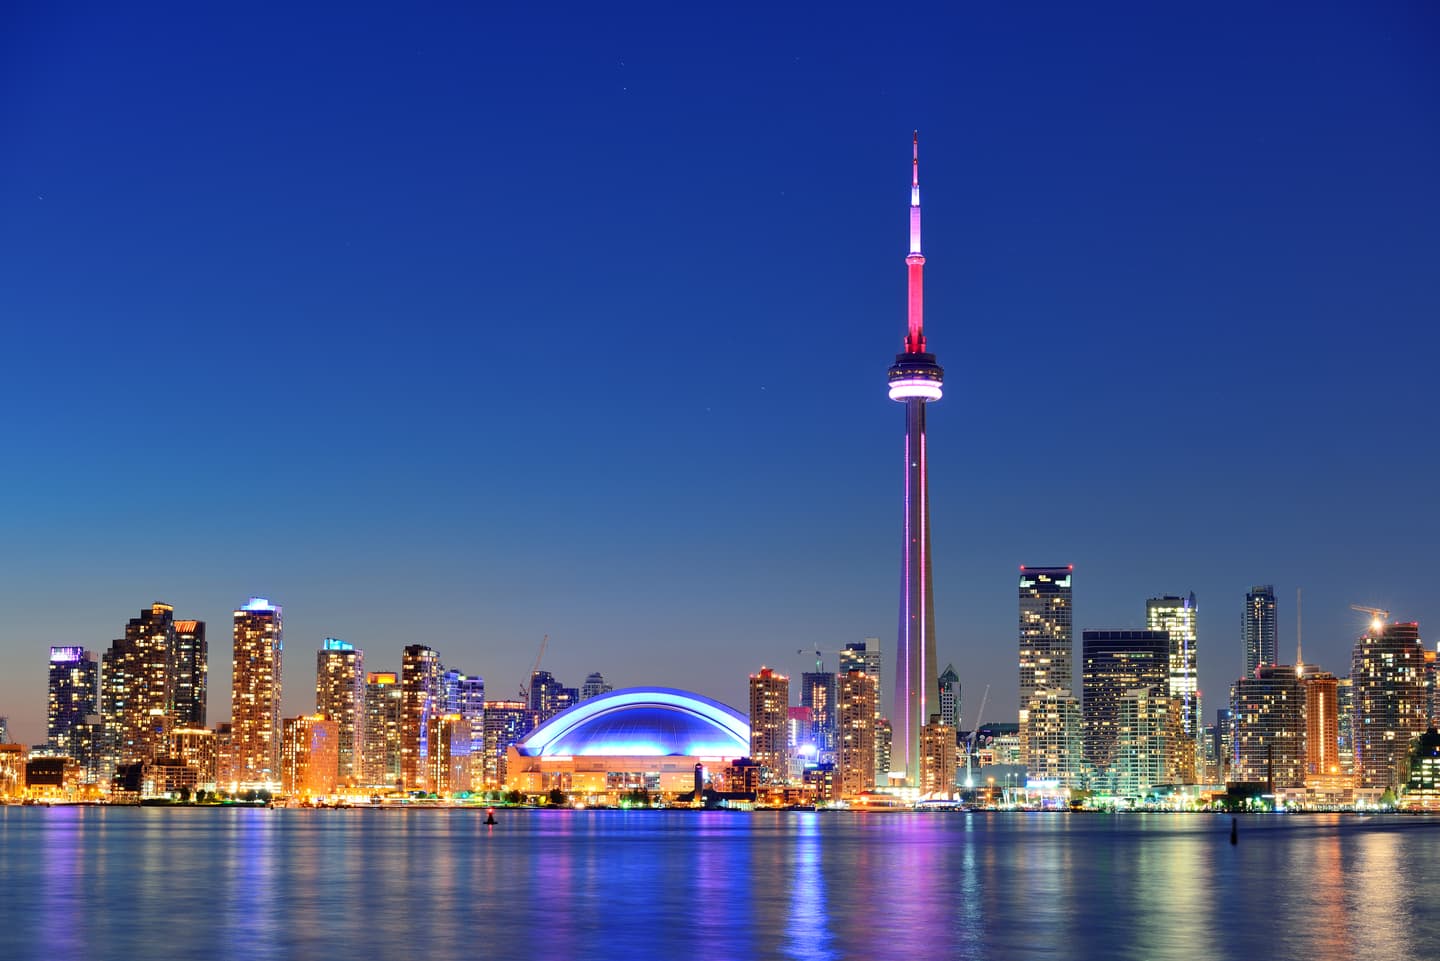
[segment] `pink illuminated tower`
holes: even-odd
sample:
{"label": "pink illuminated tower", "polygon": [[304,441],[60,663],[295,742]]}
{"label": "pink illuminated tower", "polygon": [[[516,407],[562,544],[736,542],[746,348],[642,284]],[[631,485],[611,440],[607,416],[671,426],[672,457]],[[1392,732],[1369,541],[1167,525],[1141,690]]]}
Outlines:
{"label": "pink illuminated tower", "polygon": [[906,405],[904,513],[899,621],[894,699],[891,708],[893,732],[890,779],[914,788],[920,786],[920,735],[932,712],[939,712],[928,496],[928,472],[925,427],[927,402],[942,398],[943,371],[926,347],[923,322],[923,265],[918,174],[918,131],[913,146],[908,265],[908,328],[903,349],[888,373],[889,397]]}

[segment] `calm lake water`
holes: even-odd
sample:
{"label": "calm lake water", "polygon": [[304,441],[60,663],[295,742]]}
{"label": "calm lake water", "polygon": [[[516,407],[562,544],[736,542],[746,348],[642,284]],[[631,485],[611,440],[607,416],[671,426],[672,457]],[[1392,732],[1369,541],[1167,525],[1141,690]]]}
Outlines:
{"label": "calm lake water", "polygon": [[1440,820],[1406,817],[1242,816],[1238,846],[1229,844],[1229,818],[1165,815],[732,813],[499,811],[493,829],[474,811],[0,808],[0,959],[21,959],[673,958],[1180,959],[1440,959]]}

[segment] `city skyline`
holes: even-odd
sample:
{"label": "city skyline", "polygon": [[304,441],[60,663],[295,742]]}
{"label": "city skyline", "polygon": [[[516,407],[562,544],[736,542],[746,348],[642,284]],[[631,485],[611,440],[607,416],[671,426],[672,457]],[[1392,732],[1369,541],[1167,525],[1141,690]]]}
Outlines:
{"label": "city skyline", "polygon": [[[912,127],[927,134],[928,254],[944,265],[926,291],[952,379],[940,445],[931,453],[938,664],[954,662],[970,703],[991,684],[986,720],[1015,717],[1013,581],[1017,564],[1076,564],[1074,628],[1143,627],[1145,598],[1194,592],[1201,612],[1197,665],[1207,722],[1238,675],[1242,595],[1254,584],[1276,585],[1279,651],[1294,644],[1294,587],[1305,588],[1305,660],[1343,675],[1367,604],[1422,626],[1440,624],[1426,548],[1440,539],[1425,379],[1403,365],[1435,353],[1438,131],[1425,124],[1436,67],[1404,12],[1321,11],[1299,23],[1247,12],[1243,27],[1069,11],[1039,35],[1014,11],[934,12],[922,37],[902,23],[837,23],[865,57],[810,39],[808,19],[782,12],[765,37],[706,27],[682,55],[631,40],[637,21],[553,24],[478,15],[334,44],[329,23],[295,23],[282,50],[263,23],[232,24],[205,10],[148,25],[120,16],[76,24],[37,10],[17,13],[29,46],[4,59],[18,94],[0,106],[13,148],[0,158],[0,315],[13,319],[21,363],[4,385],[12,450],[30,455],[11,476],[0,581],[0,708],[16,741],[43,741],[48,647],[105,651],[137,610],[159,600],[210,626],[209,722],[227,715],[229,612],[255,594],[286,605],[286,640],[306,661],[327,635],[366,649],[368,666],[399,672],[402,647],[424,642],[504,695],[526,677],[543,634],[553,637],[546,666],[573,682],[598,669],[619,684],[674,684],[738,706],[757,664],[798,678],[809,659],[789,652],[880,636],[888,659],[894,612],[894,407],[874,390],[906,296],[891,259],[905,236],[892,176]],[[498,28],[546,38],[533,50],[475,58],[466,38]],[[807,350],[807,384],[754,356],[771,347]],[[282,717],[312,710],[309,677],[284,685]],[[256,81],[243,66],[256,48],[274,52],[270,72]],[[1161,436],[1177,441],[1148,461],[1135,453]],[[1377,480],[1376,450],[1406,464]],[[165,388],[134,377],[143,360]]]}

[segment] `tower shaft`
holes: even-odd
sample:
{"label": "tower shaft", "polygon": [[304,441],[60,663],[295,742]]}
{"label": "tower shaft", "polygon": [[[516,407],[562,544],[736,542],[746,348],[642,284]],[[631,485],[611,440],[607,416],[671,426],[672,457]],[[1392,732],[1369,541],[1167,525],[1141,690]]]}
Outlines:
{"label": "tower shaft", "polygon": [[907,272],[907,328],[903,351],[889,370],[889,397],[906,405],[904,505],[900,603],[892,728],[891,779],[918,788],[921,784],[921,730],[939,707],[930,530],[926,428],[926,403],[942,397],[943,370],[926,348],[923,317],[923,270],[925,259],[921,247],[917,133],[913,143]]}

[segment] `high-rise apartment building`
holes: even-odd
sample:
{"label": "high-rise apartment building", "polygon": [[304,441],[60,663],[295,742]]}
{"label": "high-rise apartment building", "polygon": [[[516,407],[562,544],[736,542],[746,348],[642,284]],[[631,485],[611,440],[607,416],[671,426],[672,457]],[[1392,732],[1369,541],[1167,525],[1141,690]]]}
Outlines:
{"label": "high-rise apartment building", "polygon": [[1349,676],[1338,678],[1336,688],[1338,745],[1337,754],[1342,773],[1354,777],[1354,686]]}
{"label": "high-rise apartment building", "polygon": [[483,781],[485,788],[495,790],[504,788],[507,777],[507,750],[528,734],[536,727],[536,716],[525,701],[512,700],[486,701],[484,708],[484,736]]}
{"label": "high-rise apartment building", "polygon": [[762,767],[762,775],[771,782],[783,782],[790,776],[791,760],[788,732],[789,678],[765,666],[759,672],[749,676],[750,758]]}
{"label": "high-rise apartment building", "polygon": [[402,690],[397,672],[367,672],[363,712],[362,775],[364,783],[372,787],[394,787],[401,779],[401,742]]}
{"label": "high-rise apartment building", "polygon": [[891,777],[916,788],[920,778],[920,731],[934,711],[937,683],[926,425],[927,404],[942,397],[943,370],[927,347],[923,313],[923,267],[926,261],[921,249],[921,214],[918,178],[918,132],[913,143],[909,220],[907,328],[903,352],[897,355],[887,374],[889,399],[905,404],[906,424],[903,460],[905,478],[899,616],[895,685],[889,712],[893,726]]}
{"label": "high-rise apartment building", "polygon": [[362,782],[365,731],[364,708],[366,673],[364,665],[364,652],[338,638],[326,637],[317,653],[316,692],[316,714],[335,722],[337,727],[337,775],[341,784],[352,785]]}
{"label": "high-rise apartment building", "polygon": [[1163,705],[1169,698],[1171,640],[1167,630],[1112,629],[1082,631],[1082,673],[1084,754],[1099,772],[1108,772],[1114,765],[1121,727],[1121,701],[1139,691],[1155,701],[1144,706],[1147,711],[1154,710],[1156,703]]}
{"label": "high-rise apartment building", "polygon": [[195,771],[195,784],[198,789],[215,790],[218,784],[218,756],[216,732],[203,728],[176,728],[171,735],[171,757],[178,760]]}
{"label": "high-rise apartment building", "polygon": [[587,700],[612,691],[614,687],[607,683],[602,673],[597,671],[588,675],[582,685],[580,699]]}
{"label": "high-rise apartment building", "polygon": [[1353,728],[1356,787],[1376,793],[1405,784],[1410,742],[1424,734],[1427,726],[1427,693],[1423,682],[1424,652],[1417,623],[1385,622],[1376,619],[1353,647],[1350,679],[1353,686],[1354,711]]}
{"label": "high-rise apartment building", "polygon": [[264,597],[253,597],[233,613],[232,701],[232,738],[236,779],[242,788],[272,788],[281,781],[280,760],[282,742],[281,701],[283,654],[282,608]]}
{"label": "high-rise apartment building", "polygon": [[802,672],[801,697],[801,706],[812,709],[812,727],[810,741],[817,747],[817,761],[835,761],[837,746],[838,716],[838,684],[836,675],[822,671]]}
{"label": "high-rise apartment building", "polygon": [[113,769],[116,764],[150,760],[166,752],[167,745],[157,739],[153,716],[158,713],[166,716],[173,708],[174,682],[174,628],[173,607],[157,601],[127,623],[123,637],[115,640],[102,657],[101,708],[105,726],[105,739],[108,750],[107,768]]}
{"label": "high-rise apartment building", "polygon": [[1197,607],[1194,592],[1185,596],[1167,595],[1148,599],[1146,603],[1146,625],[1147,629],[1167,632],[1169,639],[1168,670],[1168,696],[1179,702],[1180,734],[1192,740],[1198,737],[1201,723],[1197,666]]}
{"label": "high-rise apartment building", "polygon": [[958,730],[960,721],[962,689],[959,677],[952,663],[948,665],[938,678],[938,711],[940,722]]}
{"label": "high-rise apartment building", "polygon": [[529,691],[529,709],[537,715],[538,723],[542,723],[551,717],[577,704],[581,699],[579,689],[566,687],[548,670],[535,670],[531,675]]}
{"label": "high-rise apartment building", "polygon": [[1083,765],[1082,715],[1079,701],[1071,694],[1048,690],[1031,698],[1027,719],[1021,730],[1020,742],[1024,753],[1029,780],[1066,788],[1077,786]]}
{"label": "high-rise apartment building", "polygon": [[921,794],[947,797],[954,793],[958,764],[957,730],[954,725],[946,722],[938,715],[932,715],[931,722],[922,729],[922,773]]}
{"label": "high-rise apartment building", "polygon": [[1292,665],[1260,664],[1252,675],[1240,678],[1236,685],[1236,769],[1232,772],[1231,781],[1272,784],[1276,789],[1303,787],[1305,779],[1306,692],[1303,680]]}
{"label": "high-rise apartment building", "polygon": [[852,670],[860,670],[875,680],[877,691],[877,717],[884,715],[883,702],[885,695],[883,668],[883,658],[879,638],[867,637],[861,642],[846,642],[844,649],[839,652],[839,667],[838,674],[843,675]]}
{"label": "high-rise apartment building", "polygon": [[1306,672],[1302,677],[1306,692],[1306,777],[1336,777],[1342,775],[1339,752],[1338,678],[1326,672]]}
{"label": "high-rise apartment building", "polygon": [[1246,597],[1242,626],[1242,633],[1244,645],[1244,675],[1253,676],[1256,668],[1263,664],[1275,664],[1277,660],[1277,644],[1278,634],[1274,585],[1259,585],[1251,588]]}
{"label": "high-rise apartment building", "polygon": [[[1073,565],[1063,567],[1021,567],[1019,581],[1019,711],[1021,762],[1028,763],[1028,751],[1032,738],[1027,728],[1032,701],[1049,696],[1073,696],[1073,610],[1072,599]],[[1045,737],[1052,740],[1057,732],[1047,730]]]}
{"label": "high-rise apartment building", "polygon": [[853,797],[874,788],[875,756],[875,703],[877,696],[875,680],[860,670],[852,670],[839,678],[838,729],[836,742],[836,759],[842,796]]}
{"label": "high-rise apartment building", "polygon": [[1152,685],[1137,688],[1123,693],[1116,703],[1114,748],[1108,772],[1108,780],[1117,795],[1129,797],[1142,797],[1154,786],[1168,780],[1167,766],[1173,738],[1171,730],[1173,701],[1163,686],[1158,688]]}
{"label": "high-rise apartment building", "polygon": [[338,780],[339,740],[337,722],[318,714],[283,719],[281,778],[281,790],[288,795],[307,797],[326,797],[336,793]]}
{"label": "high-rise apartment building", "polygon": [[443,670],[438,653],[425,645],[407,645],[402,652],[401,686],[402,690],[401,723],[401,786],[407,790],[431,790],[429,740],[434,720],[442,709],[441,692],[441,677]]}
{"label": "high-rise apartment building", "polygon": [[99,681],[99,666],[90,652],[79,646],[51,646],[49,658],[47,731],[47,744],[51,750],[72,758],[84,766],[85,760],[78,755],[85,750],[93,751],[92,738],[84,726],[98,711]]}
{"label": "high-rise apartment building", "polygon": [[206,724],[208,691],[208,652],[205,621],[190,619],[174,620],[174,671],[173,715],[177,728],[204,728]]}

